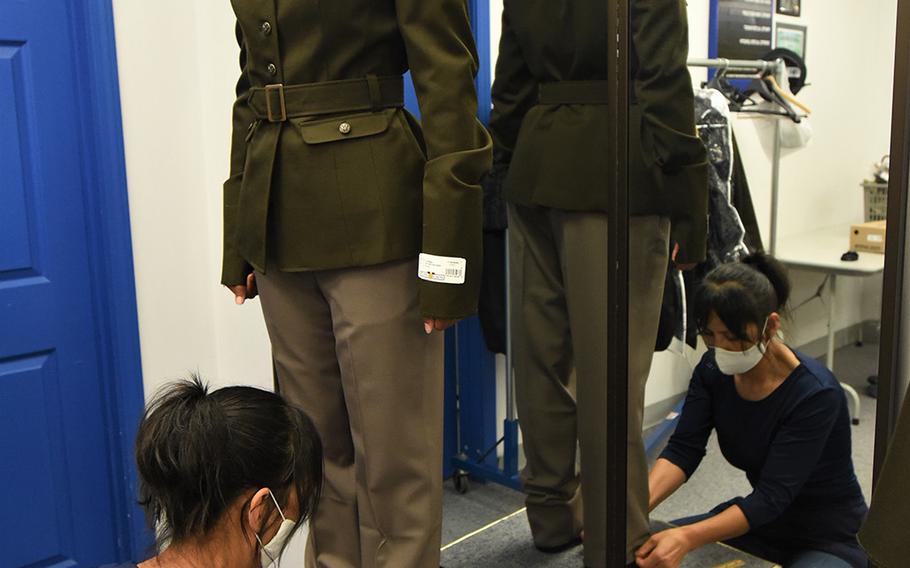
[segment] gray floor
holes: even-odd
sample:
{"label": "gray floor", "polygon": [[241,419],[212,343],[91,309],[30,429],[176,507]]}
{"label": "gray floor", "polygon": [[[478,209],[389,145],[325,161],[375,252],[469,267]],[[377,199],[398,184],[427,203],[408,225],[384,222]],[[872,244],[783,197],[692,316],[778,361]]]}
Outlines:
{"label": "gray floor", "polygon": [[[450,482],[446,487],[444,502],[443,543],[442,563],[446,568],[581,567],[581,547],[555,555],[540,554],[533,546],[525,515],[522,511],[473,536],[464,537],[523,509],[522,494],[493,484],[474,484],[466,495],[457,494]],[[697,472],[688,483],[654,512],[653,519],[670,520],[706,511],[726,499],[748,493],[750,487],[743,474],[726,463],[712,437],[706,458]],[[867,345],[862,347],[846,347],[836,352],[835,369],[839,379],[855,386],[862,396],[861,423],[853,429],[854,465],[867,500],[871,492],[875,400],[865,395],[866,378],[877,368],[878,345]],[[687,568],[719,565],[730,560],[728,550],[718,547],[704,553],[704,557],[690,556],[682,565]],[[746,563],[741,568],[763,565]]]}

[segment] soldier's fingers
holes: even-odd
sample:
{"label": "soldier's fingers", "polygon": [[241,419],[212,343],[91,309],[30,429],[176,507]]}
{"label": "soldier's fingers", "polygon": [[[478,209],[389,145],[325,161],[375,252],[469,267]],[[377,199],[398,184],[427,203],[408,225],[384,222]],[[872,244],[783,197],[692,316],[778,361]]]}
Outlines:
{"label": "soldier's fingers", "polygon": [[250,273],[247,278],[247,284],[246,297],[249,299],[255,298],[258,294],[258,290],[256,282],[254,273]]}
{"label": "soldier's fingers", "polygon": [[657,545],[657,541],[652,537],[642,546],[638,550],[636,553],[636,556],[641,559],[646,557],[655,549]]}
{"label": "soldier's fingers", "polygon": [[247,290],[246,286],[242,285],[236,285],[234,286],[230,286],[228,287],[235,297],[235,304],[239,305],[243,304],[246,297]]}

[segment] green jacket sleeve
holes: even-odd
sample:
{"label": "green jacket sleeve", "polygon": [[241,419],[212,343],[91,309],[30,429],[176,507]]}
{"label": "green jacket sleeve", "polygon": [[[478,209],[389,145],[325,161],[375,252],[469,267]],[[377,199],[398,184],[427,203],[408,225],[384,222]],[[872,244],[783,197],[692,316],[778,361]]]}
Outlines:
{"label": "green jacket sleeve", "polygon": [[688,48],[688,26],[685,0],[632,0],[632,40],[637,59],[637,68],[634,80],[635,93],[642,112],[641,150],[646,161],[658,167],[662,174],[661,184],[672,204],[673,240],[681,246],[677,263],[699,262],[705,258],[707,238],[707,153],[695,130],[694,97],[691,79],[687,66]]}
{"label": "green jacket sleeve", "polygon": [[251,266],[238,254],[234,242],[234,237],[236,230],[236,211],[242,181],[246,150],[246,137],[253,127],[254,114],[247,104],[249,84],[246,66],[246,50],[242,33],[239,23],[236,27],[237,40],[240,47],[240,61],[241,75],[236,88],[237,98],[233,106],[231,153],[230,158],[230,177],[223,185],[223,255],[221,283],[227,286],[244,284],[247,276],[252,270]]}
{"label": "green jacket sleeve", "polygon": [[420,107],[428,157],[424,175],[423,196],[423,253],[467,260],[464,284],[443,284],[422,280],[420,284],[421,311],[424,316],[446,319],[459,319],[476,313],[482,269],[482,192],[479,184],[482,176],[490,168],[491,146],[489,135],[477,119],[477,98],[474,84],[478,63],[464,0],[396,0],[396,13]]}
{"label": "green jacket sleeve", "polygon": [[510,22],[508,7],[503,12],[499,54],[496,64],[495,80],[492,87],[492,95],[493,107],[490,122],[490,129],[494,142],[494,162],[497,166],[509,164],[525,115],[536,104],[538,96],[538,83],[527,66],[518,41]]}

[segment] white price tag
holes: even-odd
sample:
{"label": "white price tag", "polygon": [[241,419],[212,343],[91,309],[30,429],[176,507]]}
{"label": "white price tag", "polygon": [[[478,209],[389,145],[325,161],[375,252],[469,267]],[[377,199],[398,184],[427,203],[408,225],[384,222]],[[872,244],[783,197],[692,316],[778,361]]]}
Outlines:
{"label": "white price tag", "polygon": [[420,279],[432,282],[446,284],[464,285],[467,261],[463,258],[439,256],[421,253],[419,257],[418,275]]}

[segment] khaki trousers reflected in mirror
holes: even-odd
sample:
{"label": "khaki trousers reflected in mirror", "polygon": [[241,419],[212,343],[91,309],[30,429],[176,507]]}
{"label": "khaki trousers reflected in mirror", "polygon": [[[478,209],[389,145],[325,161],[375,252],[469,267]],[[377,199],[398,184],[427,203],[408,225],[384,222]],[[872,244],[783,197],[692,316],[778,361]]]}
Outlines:
{"label": "khaki trousers reflected in mirror", "polygon": [[[527,513],[536,546],[553,549],[576,539],[582,527],[585,531],[584,554],[586,567],[606,567],[606,510],[596,504],[605,503],[607,469],[605,420],[603,404],[611,381],[607,374],[607,214],[563,211],[555,209],[512,205],[510,211],[512,322],[517,405],[527,463],[521,475],[527,496]],[[627,560],[649,538],[647,464],[641,435],[645,388],[655,344],[668,258],[669,220],[656,215],[630,218],[629,354],[628,521]],[[580,447],[580,475],[576,463],[576,446]],[[574,371],[576,385],[573,394],[570,381]]]}

